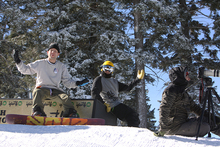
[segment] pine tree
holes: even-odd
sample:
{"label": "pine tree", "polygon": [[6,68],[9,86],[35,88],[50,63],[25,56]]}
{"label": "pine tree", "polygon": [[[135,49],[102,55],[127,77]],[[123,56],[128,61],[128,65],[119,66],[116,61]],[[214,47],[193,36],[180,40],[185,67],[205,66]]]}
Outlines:
{"label": "pine tree", "polygon": [[[188,66],[189,71],[192,71],[191,75],[194,75],[195,79],[197,79],[197,71],[199,66],[204,66],[208,68],[218,68],[219,64],[216,64],[219,60],[216,49],[213,49],[213,46],[219,47],[211,40],[210,33],[210,28],[194,18],[202,8],[206,7],[210,8],[212,12],[210,18],[214,18],[216,26],[215,28],[218,30],[218,12],[215,10],[219,10],[217,5],[215,8],[214,6],[220,2],[202,1],[193,1],[187,2],[184,0],[167,0],[163,1],[139,0],[130,1],[130,0],[122,0],[118,1],[120,6],[127,10],[129,23],[130,23],[134,30],[138,29],[142,34],[134,40],[142,44],[143,43],[143,47],[136,46],[135,54],[136,59],[140,59],[144,61],[144,65],[149,65],[153,68],[161,69],[166,72],[172,67],[177,66]],[[138,19],[140,20],[138,26],[136,26],[135,17],[137,10],[139,14]],[[218,42],[218,35],[214,35],[217,42]],[[203,34],[203,38],[201,40],[201,33]],[[135,64],[140,65],[140,62]],[[200,45],[203,48],[199,48]]]}
{"label": "pine tree", "polygon": [[[14,85],[10,87],[8,92],[13,89],[12,93],[20,95],[34,87],[34,76],[24,76],[19,74],[16,69],[10,54],[14,48],[19,49],[22,60],[28,63],[40,58],[46,58],[46,52],[48,45],[52,42],[58,42],[62,52],[59,59],[67,65],[74,79],[80,79],[87,76],[91,82],[100,73],[100,65],[106,60],[111,60],[115,65],[115,69],[114,76],[122,82],[129,81],[136,77],[137,70],[144,66],[148,66],[166,71],[171,67],[179,65],[188,66],[190,71],[194,71],[195,75],[199,65],[209,68],[219,68],[219,64],[216,64],[219,60],[217,55],[219,46],[219,28],[218,1],[193,1],[187,2],[183,0],[149,1],[144,0],[136,1],[125,0],[117,2],[124,11],[116,11],[114,3],[107,1],[88,1],[82,2],[78,1],[54,0],[48,1],[12,0],[1,1],[1,42],[1,64],[4,68],[1,72],[5,74],[1,77],[9,76],[8,71],[12,71],[14,77],[15,75],[18,86]],[[211,11],[209,18],[213,19],[214,23],[213,29],[215,30],[213,37],[210,37],[210,28],[194,18],[203,7],[208,7]],[[78,98],[86,94],[89,98],[91,85],[77,89],[75,94],[66,89],[74,97]],[[135,33],[136,38],[132,39],[125,33],[128,21],[134,31],[134,25],[139,28]],[[142,100],[147,100],[145,88],[135,94],[142,93]],[[135,97],[133,92],[125,98],[130,99]],[[144,113],[149,110],[143,104]],[[4,84],[5,80],[3,77],[0,82],[7,88]],[[138,24],[134,24],[134,19],[138,19]],[[121,94],[121,98],[126,96],[126,94]],[[147,75],[144,82],[148,82]],[[134,17],[137,12],[139,17]],[[142,88],[146,85],[142,82]],[[8,60],[9,64],[4,61]],[[202,46],[201,50],[198,46]],[[9,66],[11,70],[7,70]],[[200,34],[203,34],[202,39]],[[9,48],[7,52],[4,51]]]}
{"label": "pine tree", "polygon": [[[43,19],[41,23],[43,24],[47,24],[50,22],[54,22],[49,27],[46,32],[42,36],[44,44],[49,44],[49,42],[58,42],[61,48],[60,60],[66,63],[71,72],[71,75],[77,80],[86,77],[92,81],[95,77],[99,75],[100,70],[100,66],[105,60],[109,60],[115,63],[115,75],[118,76],[117,73],[118,70],[123,70],[123,67],[119,63],[122,62],[132,63],[127,45],[127,37],[124,31],[126,23],[121,16],[120,12],[115,12],[113,4],[107,1],[98,1],[100,2],[92,1],[88,1],[84,3],[81,3],[73,1],[67,3],[63,3],[59,8],[57,5],[60,5],[60,1],[56,1],[48,5],[49,10],[45,10],[45,14],[47,19]],[[73,95],[76,98],[82,98],[82,95],[87,95],[88,98],[90,95],[91,84],[87,85],[87,86],[78,88],[77,93]]]}
{"label": "pine tree", "polygon": [[[23,1],[18,0],[14,1],[9,1],[5,2],[5,10],[4,14],[10,18],[8,21],[8,29],[11,30],[10,34],[4,38],[20,46],[21,59],[27,63],[46,56],[45,52],[48,46],[52,42],[58,42],[61,49],[61,54],[59,60],[64,61],[70,70],[73,77],[77,80],[86,77],[93,79],[98,75],[100,65],[106,60],[110,60],[116,64],[116,72],[117,74],[117,69],[122,67],[117,66],[117,62],[125,61],[132,62],[129,58],[129,51],[127,45],[127,37],[123,31],[126,23],[121,16],[120,12],[115,12],[114,9],[113,4],[106,1],[103,2],[89,1],[83,3],[78,1],[45,1],[35,2],[37,1]],[[86,93],[89,97],[91,86],[86,87],[77,89],[82,92],[80,95],[78,91],[77,95],[80,96]],[[23,79],[26,77],[34,79],[34,76],[24,76]],[[13,17],[12,13],[16,11],[17,13]]]}
{"label": "pine tree", "polygon": [[[19,35],[23,35],[24,34],[24,30],[20,29],[27,23],[24,23],[24,25],[21,25],[24,21],[25,20],[21,13],[17,8],[15,3],[6,1],[1,1],[1,30],[1,34],[2,34],[0,42],[2,65],[1,74],[2,72],[1,81],[0,79],[1,85],[1,97],[6,98],[16,98],[18,97],[27,98],[28,87],[23,77],[19,74],[18,75],[12,56],[11,58],[12,50],[15,49],[21,50],[23,49],[19,46],[19,42],[16,41]],[[10,5],[11,3],[13,6],[12,8]],[[27,27],[26,30],[28,29]],[[13,38],[12,40],[10,39]]]}
{"label": "pine tree", "polygon": [[[15,0],[13,1],[4,1],[4,17],[8,18],[6,25],[10,31],[6,35],[4,39],[16,46],[15,48],[19,50],[21,59],[27,63],[34,61],[40,58],[46,58],[46,53],[48,45],[52,42],[58,42],[61,49],[61,54],[59,59],[67,65],[74,79],[78,80],[84,77],[88,77],[91,81],[89,85],[73,91],[72,92],[68,89],[65,90],[75,98],[84,98],[85,94],[89,99],[92,80],[100,74],[100,66],[105,60],[109,60],[113,62],[115,66],[114,76],[121,82],[131,82],[133,78],[136,78],[136,73],[132,57],[132,53],[130,50],[130,39],[125,32],[127,25],[124,14],[120,11],[116,11],[113,3],[106,1],[86,1],[84,2],[74,1],[57,0],[45,1]],[[22,97],[26,97],[20,95],[25,93],[24,92],[34,88],[35,75],[33,76],[20,75],[14,66],[15,72],[15,76],[23,82],[18,82],[18,86],[15,87],[21,90],[16,92]],[[132,94],[123,93],[119,95],[122,101],[133,98]],[[13,47],[8,51],[11,52],[14,47]],[[14,64],[11,57],[12,66]]]}

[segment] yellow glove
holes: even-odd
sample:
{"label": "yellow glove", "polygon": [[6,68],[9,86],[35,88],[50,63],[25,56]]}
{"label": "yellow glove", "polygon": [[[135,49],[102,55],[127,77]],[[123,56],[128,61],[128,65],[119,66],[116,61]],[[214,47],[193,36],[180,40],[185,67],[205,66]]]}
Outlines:
{"label": "yellow glove", "polygon": [[109,104],[105,103],[104,104],[106,107],[106,111],[109,112],[111,111],[111,108]]}
{"label": "yellow glove", "polygon": [[138,74],[137,75],[138,79],[143,79],[144,77],[144,72],[143,68],[140,72],[140,70],[138,70]]}

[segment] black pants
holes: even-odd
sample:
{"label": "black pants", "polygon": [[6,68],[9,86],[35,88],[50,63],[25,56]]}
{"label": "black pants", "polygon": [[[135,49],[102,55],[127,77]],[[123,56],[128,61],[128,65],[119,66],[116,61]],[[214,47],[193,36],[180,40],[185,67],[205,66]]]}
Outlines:
{"label": "black pants", "polygon": [[136,112],[131,108],[126,105],[121,103],[121,104],[118,105],[114,107],[112,112],[115,116],[116,114],[116,117],[123,121],[126,121],[128,126],[137,127],[139,126],[140,122],[139,118],[139,114]]}

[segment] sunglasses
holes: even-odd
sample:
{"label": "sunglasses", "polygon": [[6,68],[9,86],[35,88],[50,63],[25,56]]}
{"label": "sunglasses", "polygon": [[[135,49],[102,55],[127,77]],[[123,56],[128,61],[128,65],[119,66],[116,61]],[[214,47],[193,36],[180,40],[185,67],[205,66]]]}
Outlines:
{"label": "sunglasses", "polygon": [[105,71],[113,72],[114,68],[113,67],[108,65],[104,65],[102,68],[104,72]]}

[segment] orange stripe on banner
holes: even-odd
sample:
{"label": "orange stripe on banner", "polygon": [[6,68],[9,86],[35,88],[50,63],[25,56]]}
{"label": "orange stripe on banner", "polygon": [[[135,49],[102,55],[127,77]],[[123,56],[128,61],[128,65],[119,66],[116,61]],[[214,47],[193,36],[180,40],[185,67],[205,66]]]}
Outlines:
{"label": "orange stripe on banner", "polygon": [[48,117],[32,116],[27,116],[27,123],[25,124],[32,125],[84,125],[88,124],[88,119],[74,118],[60,118]]}
{"label": "orange stripe on banner", "polygon": [[39,117],[27,116],[27,124],[30,125],[44,125],[44,117]]}
{"label": "orange stripe on banner", "polygon": [[53,118],[47,117],[46,119],[45,117],[45,121],[44,125],[61,125],[61,118]]}
{"label": "orange stripe on banner", "polygon": [[80,119],[76,118],[71,120],[71,125],[86,125],[88,121],[87,119]]}
{"label": "orange stripe on banner", "polygon": [[61,124],[62,125],[69,125],[70,123],[70,118],[63,118]]}

